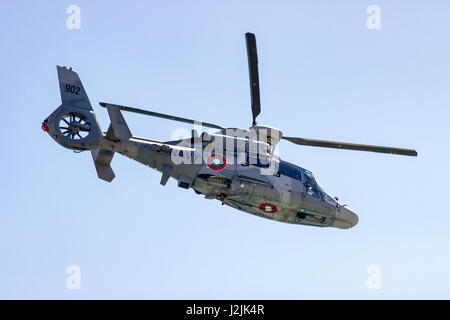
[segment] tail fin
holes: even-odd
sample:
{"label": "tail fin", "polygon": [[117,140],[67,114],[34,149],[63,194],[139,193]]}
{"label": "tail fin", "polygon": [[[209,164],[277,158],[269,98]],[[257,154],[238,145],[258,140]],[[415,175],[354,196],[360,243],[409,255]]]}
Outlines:
{"label": "tail fin", "polygon": [[120,110],[117,105],[107,104],[101,103],[101,105],[106,107],[111,121],[110,127],[108,129],[106,136],[106,138],[115,141],[121,140],[122,141],[126,141],[133,136]]}
{"label": "tail fin", "polygon": [[61,97],[63,105],[68,105],[88,110],[93,110],[88,97],[85,91],[81,81],[77,73],[71,69],[67,69],[66,67],[57,66]]}
{"label": "tail fin", "polygon": [[131,137],[131,133],[119,109],[112,106],[108,106],[108,112],[111,120],[111,124],[105,137],[104,136],[83,85],[77,73],[71,69],[65,67],[57,66],[58,75],[62,104],[51,114],[43,121],[43,129],[58,143],[64,147],[75,150],[91,150],[92,155],[97,173],[99,178],[104,180],[110,182],[114,179],[115,175],[110,165],[115,152],[103,148],[102,140],[107,139],[114,141],[126,141]]}
{"label": "tail fin", "polygon": [[103,137],[101,129],[82,83],[77,73],[72,70],[65,67],[57,66],[57,70],[62,104],[45,119],[43,123],[49,135],[57,142],[64,147],[75,150],[84,150],[99,148],[100,141]]}

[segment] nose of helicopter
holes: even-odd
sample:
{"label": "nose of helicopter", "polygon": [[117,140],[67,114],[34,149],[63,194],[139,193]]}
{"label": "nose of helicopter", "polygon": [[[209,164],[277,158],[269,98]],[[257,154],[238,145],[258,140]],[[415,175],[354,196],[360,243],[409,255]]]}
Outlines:
{"label": "nose of helicopter", "polygon": [[333,225],[335,227],[343,229],[347,229],[352,227],[356,225],[358,222],[358,217],[355,212],[346,206],[339,206],[336,211],[336,216]]}

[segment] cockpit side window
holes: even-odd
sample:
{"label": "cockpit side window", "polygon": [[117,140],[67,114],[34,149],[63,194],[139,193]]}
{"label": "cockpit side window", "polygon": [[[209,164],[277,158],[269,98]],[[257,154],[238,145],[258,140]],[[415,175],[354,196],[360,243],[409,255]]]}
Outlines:
{"label": "cockpit side window", "polygon": [[311,172],[307,170],[303,170],[305,177],[305,186],[307,194],[308,194],[317,198],[319,198],[319,193],[316,182],[315,181]]}
{"label": "cockpit side window", "polygon": [[305,182],[308,184],[315,185],[315,183],[311,172],[306,170],[304,170],[305,178]]}

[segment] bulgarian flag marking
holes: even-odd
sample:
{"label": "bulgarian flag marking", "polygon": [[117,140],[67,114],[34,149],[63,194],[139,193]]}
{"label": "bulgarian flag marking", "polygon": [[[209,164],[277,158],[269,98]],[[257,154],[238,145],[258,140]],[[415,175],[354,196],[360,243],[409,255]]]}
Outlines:
{"label": "bulgarian flag marking", "polygon": [[218,171],[223,169],[226,165],[226,160],[224,156],[219,154],[211,154],[207,159],[207,166],[211,169],[215,171]]}
{"label": "bulgarian flag marking", "polygon": [[261,203],[259,207],[260,210],[266,213],[275,213],[277,212],[277,208],[274,204],[268,203]]}

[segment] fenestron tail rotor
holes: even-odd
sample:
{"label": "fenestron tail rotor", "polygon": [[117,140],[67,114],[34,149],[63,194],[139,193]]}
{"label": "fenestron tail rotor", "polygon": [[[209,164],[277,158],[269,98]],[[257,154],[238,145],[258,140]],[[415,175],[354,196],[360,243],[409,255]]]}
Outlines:
{"label": "fenestron tail rotor", "polygon": [[59,124],[59,128],[63,136],[69,139],[74,140],[79,140],[84,138],[88,136],[91,129],[91,124],[87,121],[87,117],[80,113],[74,112],[70,112],[63,115],[60,119]]}

